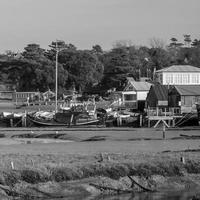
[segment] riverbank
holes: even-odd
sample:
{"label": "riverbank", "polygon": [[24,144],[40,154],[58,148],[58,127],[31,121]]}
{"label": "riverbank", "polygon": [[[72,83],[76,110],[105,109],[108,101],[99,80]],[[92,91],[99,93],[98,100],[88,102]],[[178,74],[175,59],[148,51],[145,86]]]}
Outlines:
{"label": "riverbank", "polygon": [[[198,130],[187,130],[184,134],[183,130],[166,130],[166,138],[162,139],[162,130],[148,129],[132,129],[126,130],[122,129],[110,130],[63,130],[55,131],[54,129],[50,130],[37,130],[27,129],[23,131],[19,130],[1,130],[4,137],[0,138],[1,149],[0,154],[0,186],[1,199],[12,199],[16,198],[20,199],[37,198],[50,199],[58,197],[67,197],[67,199],[99,199],[95,196],[122,193],[132,193],[136,194],[144,189],[138,187],[136,183],[147,189],[160,192],[171,191],[190,191],[193,196],[197,193],[193,189],[200,187],[200,159],[199,155],[200,149],[199,143],[200,139]],[[133,185],[132,179],[137,182]]]}
{"label": "riverbank", "polygon": [[[76,199],[75,197],[80,195],[83,199],[89,196],[108,194],[129,193],[131,192],[136,193],[144,190],[132,182],[130,178],[131,177],[142,186],[150,190],[162,192],[168,190],[188,190],[200,187],[200,160],[198,152],[172,152],[170,153],[144,154],[130,155],[132,154],[100,154],[91,156],[75,155],[57,157],[52,155],[34,156],[29,156],[14,154],[1,156],[0,185],[0,189],[1,199],[11,199],[18,198],[22,199],[35,198],[52,198],[69,197]],[[14,158],[24,164],[19,168],[10,162],[10,166],[3,166],[2,163],[6,160],[14,160]],[[187,157],[182,163],[180,158],[183,154]]]}

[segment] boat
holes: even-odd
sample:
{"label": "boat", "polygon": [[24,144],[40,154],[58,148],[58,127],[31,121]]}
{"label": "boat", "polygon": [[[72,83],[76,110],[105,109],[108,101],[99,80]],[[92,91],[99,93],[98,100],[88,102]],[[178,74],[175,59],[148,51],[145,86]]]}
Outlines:
{"label": "boat", "polygon": [[25,115],[25,113],[19,113],[7,112],[3,112],[1,113],[0,114],[0,126],[3,127],[15,127],[22,126],[22,119]]}
{"label": "boat", "polygon": [[99,121],[100,120],[96,118],[92,116],[91,116],[86,112],[75,112],[71,111],[67,112],[56,112],[58,113],[53,112],[49,112],[39,111],[39,112],[28,114],[27,115],[27,119],[31,122],[37,126],[67,126],[69,127],[89,125],[97,125]]}

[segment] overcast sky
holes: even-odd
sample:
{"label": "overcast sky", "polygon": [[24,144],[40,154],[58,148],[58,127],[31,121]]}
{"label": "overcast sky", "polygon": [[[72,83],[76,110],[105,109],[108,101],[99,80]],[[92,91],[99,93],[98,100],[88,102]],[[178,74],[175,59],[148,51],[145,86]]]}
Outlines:
{"label": "overcast sky", "polygon": [[0,0],[0,52],[4,52],[5,50],[22,51],[25,46],[30,43],[39,43],[43,48],[47,48],[51,41],[58,39],[62,39],[67,43],[71,43],[81,49],[91,48],[95,44],[100,44],[106,50],[110,49],[115,41],[120,40],[131,40],[133,44],[140,45],[149,45],[149,39],[154,37],[162,39],[168,43],[171,37],[183,38],[183,34],[191,34],[192,39],[196,38],[200,39],[200,0]]}

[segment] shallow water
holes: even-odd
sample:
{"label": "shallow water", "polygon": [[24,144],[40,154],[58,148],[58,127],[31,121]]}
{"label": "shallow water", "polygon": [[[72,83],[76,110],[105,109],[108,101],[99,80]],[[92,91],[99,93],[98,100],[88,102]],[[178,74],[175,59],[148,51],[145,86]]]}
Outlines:
{"label": "shallow water", "polygon": [[[113,195],[104,195],[92,197],[93,196],[85,197],[82,196],[78,197],[69,197],[61,199],[58,199],[54,198],[49,200],[192,200],[192,197],[196,196],[194,195],[200,195],[200,191],[198,190],[194,190],[196,191],[168,191],[164,192],[148,193],[139,193],[134,195],[134,194]],[[44,200],[48,200],[46,199],[41,199]]]}

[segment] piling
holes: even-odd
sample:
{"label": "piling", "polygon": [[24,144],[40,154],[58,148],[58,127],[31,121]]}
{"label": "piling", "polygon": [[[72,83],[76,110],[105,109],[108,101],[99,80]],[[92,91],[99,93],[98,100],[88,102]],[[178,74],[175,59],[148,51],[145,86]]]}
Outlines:
{"label": "piling", "polygon": [[26,127],[27,125],[27,114],[25,110],[25,113],[22,117],[22,127]]}
{"label": "piling", "polygon": [[10,122],[10,127],[13,127],[13,119],[11,117]]}
{"label": "piling", "polygon": [[139,126],[142,127],[142,115],[141,113],[139,117],[140,117],[139,120],[140,118]]}
{"label": "piling", "polygon": [[165,124],[163,122],[163,139],[165,139],[165,130],[166,132]]}

